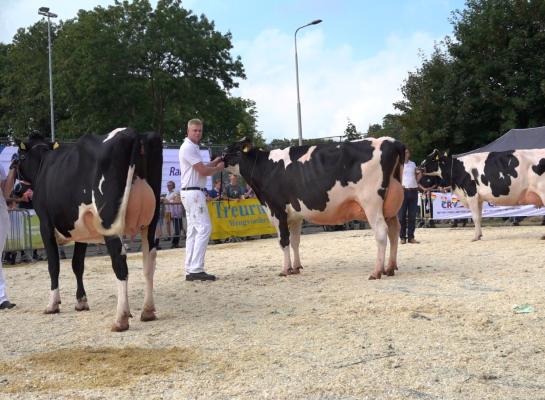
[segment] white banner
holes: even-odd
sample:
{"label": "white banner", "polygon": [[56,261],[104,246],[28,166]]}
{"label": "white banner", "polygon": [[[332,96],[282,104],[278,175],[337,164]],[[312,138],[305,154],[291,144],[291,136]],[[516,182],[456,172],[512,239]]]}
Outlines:
{"label": "white banner", "polygon": [[[178,154],[180,149],[163,149],[163,161],[162,176],[161,193],[167,193],[166,182],[171,180],[175,182],[176,188],[178,191],[180,188],[180,170]],[[17,146],[9,146],[2,149],[0,153],[0,163],[4,168],[4,169],[7,174],[11,161],[12,154],[17,151]],[[210,152],[206,149],[201,149],[201,154],[204,164],[210,162]],[[212,178],[208,176],[206,188],[211,189],[212,187]]]}
{"label": "white banner", "polygon": [[[456,194],[448,193],[432,192],[431,196],[433,208],[433,219],[463,219],[472,217],[470,210],[464,207]],[[533,205],[513,206],[497,206],[488,202],[483,202],[483,208],[482,217],[503,217],[526,216],[540,216],[545,215],[545,207],[537,208]]]}
{"label": "white banner", "polygon": [[[180,174],[179,153],[179,149],[163,149],[163,169],[162,178],[161,193],[168,193],[166,183],[171,180],[175,183],[176,192],[180,190]],[[201,155],[204,164],[210,162],[210,152],[206,149],[200,149]],[[212,189],[212,177],[207,177],[206,187],[210,190]]]}

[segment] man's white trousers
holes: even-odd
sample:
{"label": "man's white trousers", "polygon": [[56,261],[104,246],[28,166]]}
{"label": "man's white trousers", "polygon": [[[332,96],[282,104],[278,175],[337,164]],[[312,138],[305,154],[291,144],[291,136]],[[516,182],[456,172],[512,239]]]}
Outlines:
{"label": "man's white trousers", "polygon": [[187,223],[185,269],[186,274],[193,273],[204,272],[204,259],[207,246],[212,229],[205,196],[204,192],[197,190],[189,190],[187,191],[180,191],[181,199],[186,212]]}

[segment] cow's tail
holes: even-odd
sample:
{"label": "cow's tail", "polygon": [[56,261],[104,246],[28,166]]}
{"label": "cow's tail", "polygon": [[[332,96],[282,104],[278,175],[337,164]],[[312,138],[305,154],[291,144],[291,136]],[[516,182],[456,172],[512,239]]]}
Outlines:
{"label": "cow's tail", "polygon": [[[150,251],[156,246],[155,235],[160,213],[160,200],[162,176],[163,152],[162,138],[157,132],[146,132],[141,136],[138,154],[137,158],[139,162],[137,170],[144,175],[138,175],[144,177],[154,193],[155,203],[155,208],[153,216],[147,231],[148,242]],[[132,155],[135,155],[134,150]]]}
{"label": "cow's tail", "polygon": [[398,159],[397,163],[394,167],[393,174],[393,178],[401,182],[402,182],[403,171],[403,167],[405,162],[405,156],[406,146],[401,142],[396,140],[392,143],[394,143],[395,152]]}

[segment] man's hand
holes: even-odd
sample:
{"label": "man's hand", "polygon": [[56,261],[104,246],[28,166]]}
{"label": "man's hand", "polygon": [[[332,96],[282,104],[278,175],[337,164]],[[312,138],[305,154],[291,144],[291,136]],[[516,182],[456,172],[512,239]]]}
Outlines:
{"label": "man's hand", "polygon": [[19,157],[17,153],[14,153],[12,156],[11,161],[11,165],[10,163],[9,169],[15,169],[18,167],[19,161]]}
{"label": "man's hand", "polygon": [[220,158],[220,161],[217,163],[216,168],[218,168],[218,171],[221,171],[225,169],[225,165],[223,161],[222,162]]}
{"label": "man's hand", "polygon": [[222,162],[222,158],[218,156],[219,157],[213,158],[215,159],[210,162],[211,167],[212,166],[218,166],[219,163]]}

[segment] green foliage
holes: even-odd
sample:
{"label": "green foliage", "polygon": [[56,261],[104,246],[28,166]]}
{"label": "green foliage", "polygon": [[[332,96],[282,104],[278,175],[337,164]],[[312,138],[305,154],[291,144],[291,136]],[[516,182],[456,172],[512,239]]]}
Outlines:
{"label": "green foliage", "polygon": [[349,141],[361,139],[364,136],[359,132],[358,132],[355,125],[349,120],[347,124],[347,126],[344,132],[344,136],[343,137],[345,141]]}
{"label": "green foliage", "polygon": [[[217,32],[212,21],[203,15],[197,16],[183,8],[181,0],[159,0],[154,11],[148,0],[117,1],[107,8],[97,7],[91,11],[80,10],[76,18],[54,25],[53,66],[57,136],[65,139],[77,137],[84,133],[105,133],[117,127],[131,126],[141,131],[154,130],[161,133],[165,140],[181,141],[185,135],[187,120],[197,117],[205,122],[205,139],[217,142],[228,142],[242,135],[250,136],[257,141],[262,140],[261,135],[256,129],[255,103],[249,100],[231,97],[228,92],[237,86],[237,80],[246,78],[241,60],[231,56],[231,34]],[[0,123],[12,126],[17,135],[24,135],[29,127],[29,117],[34,121],[35,128],[45,132],[49,130],[48,117],[49,105],[47,50],[47,25],[42,20],[27,30],[20,30],[13,44],[9,45],[7,65],[9,75],[2,81],[2,103],[18,104],[1,117]]]}
{"label": "green foliage", "polygon": [[[12,133],[19,133],[23,135],[37,130],[49,133],[50,119],[47,40],[47,22],[40,21],[27,30],[19,29],[14,37],[12,44],[7,45],[1,44],[0,65],[0,107],[2,111],[0,115],[0,127]],[[55,30],[52,28],[52,36],[55,37]]]}
{"label": "green foliage", "polygon": [[415,73],[410,73],[402,88],[404,99],[393,105],[400,111],[399,120],[402,127],[401,138],[413,151],[414,158],[420,158],[434,148],[448,148],[456,153],[479,147],[495,139],[511,128],[523,128],[545,125],[545,59],[542,52],[545,47],[545,3],[541,0],[516,1],[512,0],[467,0],[465,8],[453,13],[454,38],[446,38],[441,48],[437,47],[429,59],[424,59],[421,67]]}

